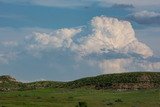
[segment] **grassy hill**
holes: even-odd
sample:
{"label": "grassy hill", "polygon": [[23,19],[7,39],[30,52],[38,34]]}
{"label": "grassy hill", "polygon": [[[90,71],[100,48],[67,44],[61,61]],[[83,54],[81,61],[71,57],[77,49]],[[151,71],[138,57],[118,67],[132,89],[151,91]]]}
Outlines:
{"label": "grassy hill", "polygon": [[0,76],[0,91],[4,91],[19,90],[30,90],[34,89],[51,88],[78,88],[82,87],[100,89],[111,89],[122,90],[126,90],[145,89],[155,89],[160,88],[160,72],[134,72],[130,73],[126,73],[112,74],[100,75],[95,77],[91,77],[83,78],[78,80],[67,82],[63,82],[45,81],[40,81],[28,83],[24,83],[16,81],[17,80],[9,76]]}
{"label": "grassy hill", "polygon": [[0,107],[160,107],[160,73],[156,72],[137,72],[132,73],[125,73],[115,74],[99,75],[101,76],[83,78],[78,80],[67,82],[42,81],[27,83],[18,82],[13,78],[9,76],[0,76]]}
{"label": "grassy hill", "polygon": [[8,75],[3,75],[5,76],[0,76],[0,91],[5,91],[18,90],[19,89],[19,85],[22,84],[23,84],[23,83],[16,81],[16,79]]}
{"label": "grassy hill", "polygon": [[88,86],[93,87],[97,89],[147,89],[156,88],[160,88],[160,72],[134,72],[130,73],[126,73],[112,74],[100,75],[100,76],[84,78],[70,82],[66,84],[67,86],[75,88],[84,86]]}

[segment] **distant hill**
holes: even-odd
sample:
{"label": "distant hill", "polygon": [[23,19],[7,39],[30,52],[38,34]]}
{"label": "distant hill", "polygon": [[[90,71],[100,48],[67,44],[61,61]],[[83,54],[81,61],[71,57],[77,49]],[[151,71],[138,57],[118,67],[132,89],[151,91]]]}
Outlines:
{"label": "distant hill", "polygon": [[85,86],[93,87],[97,89],[125,89],[123,90],[132,89],[145,89],[160,88],[160,72],[133,72],[131,73],[124,73],[112,74],[100,75],[100,76],[84,78],[67,83],[67,86],[74,88],[83,87],[81,86],[87,87]]}
{"label": "distant hill", "polygon": [[8,75],[2,75],[4,76],[0,76],[0,91],[4,91],[17,90],[19,89],[19,84],[23,84],[23,83],[16,81],[16,79]]}
{"label": "distant hill", "polygon": [[8,82],[17,82],[16,79],[8,75],[2,75],[4,76],[0,76],[0,83],[5,82],[5,83]]}
{"label": "distant hill", "polygon": [[0,76],[0,91],[4,91],[23,90],[28,90],[44,88],[80,88],[82,87],[100,89],[106,89],[125,90],[129,90],[148,89],[155,89],[160,88],[160,72],[134,72],[130,73],[126,73],[112,74],[101,75],[94,77],[89,77],[80,79],[73,81],[67,82],[63,82],[45,81],[40,81],[28,83],[24,83],[16,81],[17,80],[8,75]]}

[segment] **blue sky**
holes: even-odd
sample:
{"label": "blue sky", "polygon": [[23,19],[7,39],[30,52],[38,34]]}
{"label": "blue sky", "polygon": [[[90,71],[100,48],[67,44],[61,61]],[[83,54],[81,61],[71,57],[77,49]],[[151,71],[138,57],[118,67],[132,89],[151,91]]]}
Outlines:
{"label": "blue sky", "polygon": [[136,71],[160,71],[160,49],[159,45],[160,41],[160,0],[154,0],[153,1],[147,0],[104,0],[44,0],[0,0],[0,75],[8,74],[13,76],[22,81],[34,81],[43,79],[50,80],[67,81],[77,79],[83,77],[109,73],[114,73]]}

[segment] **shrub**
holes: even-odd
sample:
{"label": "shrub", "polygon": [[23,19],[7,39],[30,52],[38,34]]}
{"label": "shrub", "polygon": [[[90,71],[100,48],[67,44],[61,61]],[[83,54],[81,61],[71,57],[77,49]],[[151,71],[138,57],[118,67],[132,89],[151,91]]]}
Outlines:
{"label": "shrub", "polygon": [[87,103],[85,102],[79,102],[78,105],[74,106],[77,107],[87,107]]}
{"label": "shrub", "polygon": [[113,103],[109,102],[108,101],[107,105],[113,105]]}
{"label": "shrub", "polygon": [[120,99],[116,99],[115,102],[124,102]]}
{"label": "shrub", "polygon": [[54,96],[50,97],[54,99],[55,97]]}
{"label": "shrub", "polygon": [[37,97],[37,99],[41,99],[41,97]]}

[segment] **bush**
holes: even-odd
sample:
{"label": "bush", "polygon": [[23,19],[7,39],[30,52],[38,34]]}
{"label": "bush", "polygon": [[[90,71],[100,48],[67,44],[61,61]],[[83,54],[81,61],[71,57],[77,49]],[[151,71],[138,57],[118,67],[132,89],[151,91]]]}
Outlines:
{"label": "bush", "polygon": [[41,97],[37,97],[37,99],[41,99]]}
{"label": "bush", "polygon": [[120,99],[116,99],[115,102],[124,102]]}
{"label": "bush", "polygon": [[112,105],[114,104],[110,102],[108,103],[106,104],[108,105]]}
{"label": "bush", "polygon": [[50,97],[54,99],[55,97],[54,96]]}
{"label": "bush", "polygon": [[77,107],[87,107],[87,103],[85,102],[79,102],[78,105],[74,106]]}

